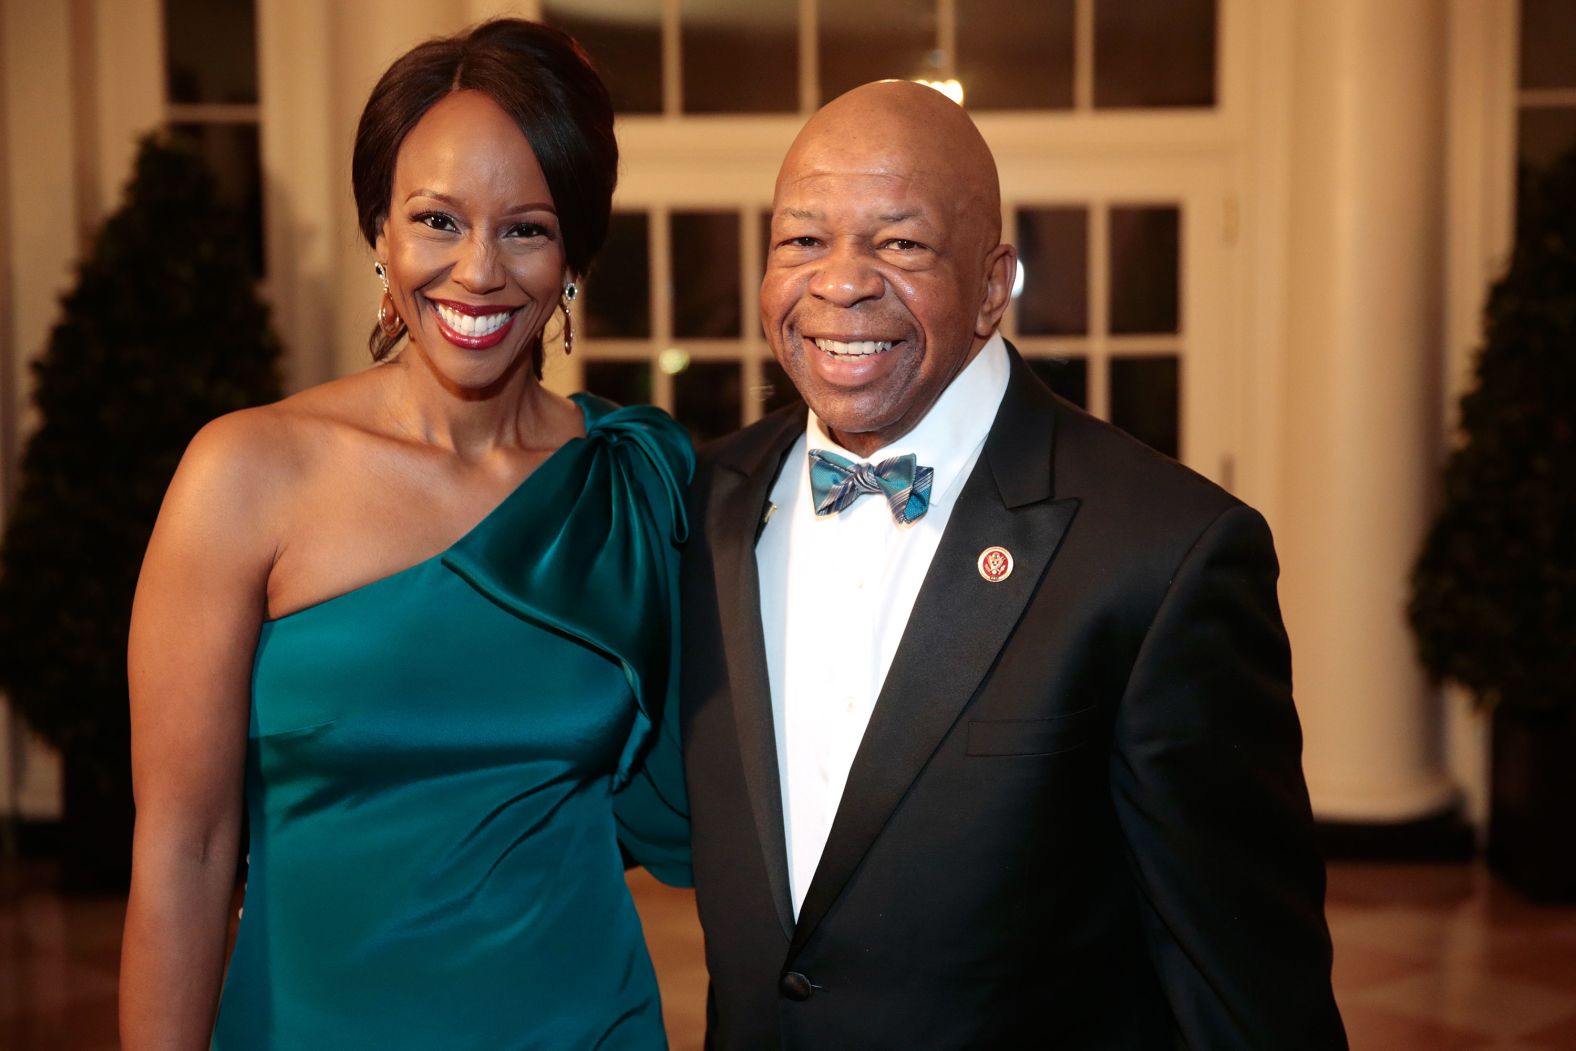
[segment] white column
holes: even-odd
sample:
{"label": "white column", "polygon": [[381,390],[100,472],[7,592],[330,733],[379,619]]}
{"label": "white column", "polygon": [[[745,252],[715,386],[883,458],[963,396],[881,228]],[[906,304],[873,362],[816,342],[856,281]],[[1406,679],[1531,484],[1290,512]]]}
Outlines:
{"label": "white column", "polygon": [[1316,814],[1326,820],[1393,822],[1423,817],[1453,805],[1457,793],[1445,771],[1442,703],[1418,667],[1405,615],[1410,568],[1427,521],[1438,464],[1443,316],[1446,6],[1433,0],[1322,0],[1293,4],[1284,344],[1277,534],[1283,562],[1282,596],[1293,640],[1296,687],[1305,734],[1305,767]]}
{"label": "white column", "polygon": [[[59,296],[70,287],[79,246],[78,175],[80,160],[73,134],[72,28],[68,5],[38,3],[31,0],[0,0],[0,205],[0,361],[5,373],[0,379],[0,512],[9,513],[18,482],[16,474],[23,445],[38,421],[30,405],[32,382],[29,365],[43,350],[59,312]],[[60,812],[60,772],[58,756],[29,731],[0,699],[0,814],[35,820],[58,819]]]}
{"label": "white column", "polygon": [[[1449,22],[1450,79],[1447,183],[1447,305],[1440,458],[1451,447],[1458,420],[1459,398],[1473,383],[1471,367],[1483,339],[1483,311],[1491,283],[1503,273],[1513,242],[1518,62],[1518,5],[1480,0],[1451,0]],[[1489,719],[1460,687],[1446,691],[1446,747],[1450,773],[1463,790],[1465,814],[1483,838],[1487,829],[1490,781]]]}

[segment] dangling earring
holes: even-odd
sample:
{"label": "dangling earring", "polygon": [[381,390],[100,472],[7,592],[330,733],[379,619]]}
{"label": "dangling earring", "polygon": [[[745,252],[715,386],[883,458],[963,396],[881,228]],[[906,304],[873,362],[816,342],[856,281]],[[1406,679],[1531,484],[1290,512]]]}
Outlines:
{"label": "dangling earring", "polygon": [[390,290],[386,266],[380,261],[374,261],[374,272],[382,283],[383,295],[379,305],[377,320],[380,331],[387,337],[393,337],[403,324],[395,307]]}
{"label": "dangling earring", "polygon": [[578,298],[578,288],[575,282],[571,281],[565,284],[560,306],[564,313],[563,341],[566,356],[572,354],[573,336],[572,316],[570,304]]}

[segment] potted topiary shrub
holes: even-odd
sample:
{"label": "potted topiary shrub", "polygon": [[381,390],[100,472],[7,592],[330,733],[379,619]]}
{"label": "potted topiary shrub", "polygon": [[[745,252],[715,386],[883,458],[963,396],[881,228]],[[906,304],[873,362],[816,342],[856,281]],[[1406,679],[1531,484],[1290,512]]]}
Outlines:
{"label": "potted topiary shrub", "polygon": [[1574,149],[1544,173],[1524,178],[1515,247],[1508,271],[1492,290],[1487,308],[1485,342],[1476,363],[1476,385],[1461,401],[1461,440],[1445,467],[1443,504],[1416,562],[1409,613],[1424,664],[1434,677],[1459,683],[1492,715],[1489,858],[1496,870],[1527,895],[1543,900],[1576,900],[1576,153]]}
{"label": "potted topiary shrub", "polygon": [[35,401],[41,420],[23,455],[19,494],[0,545],[0,684],[24,719],[64,754],[65,806],[61,843],[64,883],[78,890],[124,885],[129,871],[131,814],[126,646],[133,587],[162,496],[186,444],[201,426],[219,414],[279,397],[278,345],[257,295],[237,214],[220,202],[213,178],[195,152],[177,142],[150,137],[142,143],[125,201],[99,232],[36,369]]}

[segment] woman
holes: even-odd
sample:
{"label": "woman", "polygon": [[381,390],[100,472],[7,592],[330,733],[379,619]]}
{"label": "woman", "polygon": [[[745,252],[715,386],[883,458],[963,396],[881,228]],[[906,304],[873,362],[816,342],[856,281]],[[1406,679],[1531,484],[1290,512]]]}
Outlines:
{"label": "woman", "polygon": [[[675,423],[655,410],[552,395],[540,385],[543,328],[572,299],[606,232],[617,161],[608,94],[574,42],[551,28],[506,19],[413,49],[385,73],[362,114],[352,163],[358,214],[385,290],[372,350],[381,359],[405,336],[405,349],[379,367],[210,424],[194,439],[170,487],[145,559],[133,616],[130,659],[137,830],[122,966],[122,1032],[125,1048],[226,1048],[663,1047],[657,988],[624,880],[621,851],[672,883],[688,881],[687,832],[672,717],[674,558],[692,453]],[[219,997],[244,798],[250,862],[243,919]]]}

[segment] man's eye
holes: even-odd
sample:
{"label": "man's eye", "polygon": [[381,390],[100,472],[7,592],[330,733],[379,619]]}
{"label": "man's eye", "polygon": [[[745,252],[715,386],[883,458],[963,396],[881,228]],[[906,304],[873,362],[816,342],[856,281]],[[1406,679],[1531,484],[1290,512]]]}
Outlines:
{"label": "man's eye", "polygon": [[431,229],[446,232],[457,232],[457,227],[452,218],[442,213],[432,212],[416,215],[415,221]]}
{"label": "man's eye", "polygon": [[895,249],[899,251],[911,251],[923,248],[924,246],[918,242],[908,239],[898,238],[887,241],[887,247]]}
{"label": "man's eye", "polygon": [[783,247],[804,248],[812,248],[818,246],[820,242],[817,238],[808,235],[786,239],[781,243]]}

